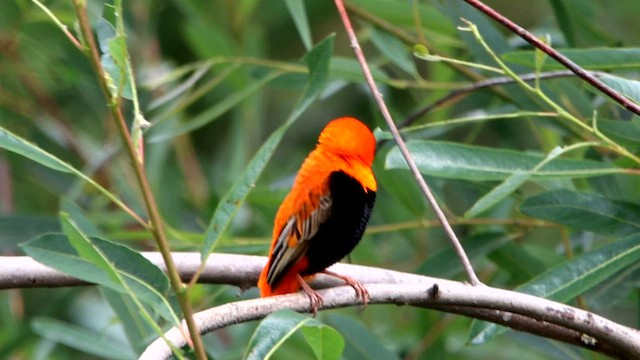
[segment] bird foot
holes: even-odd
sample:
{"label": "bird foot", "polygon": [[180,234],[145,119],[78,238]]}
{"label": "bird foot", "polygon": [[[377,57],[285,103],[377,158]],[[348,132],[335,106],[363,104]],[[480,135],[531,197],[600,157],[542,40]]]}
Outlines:
{"label": "bird foot", "polygon": [[300,283],[304,292],[309,298],[310,302],[310,306],[309,310],[315,319],[318,309],[323,305],[324,300],[320,294],[316,291],[311,288],[302,277],[303,276],[298,275],[298,280]]}
{"label": "bird foot", "polygon": [[343,280],[346,284],[350,286],[355,290],[357,297],[361,298],[363,302],[365,309],[369,300],[369,294],[363,284],[352,278],[348,276],[342,275],[328,270],[324,270],[323,273],[327,275],[339,278]]}

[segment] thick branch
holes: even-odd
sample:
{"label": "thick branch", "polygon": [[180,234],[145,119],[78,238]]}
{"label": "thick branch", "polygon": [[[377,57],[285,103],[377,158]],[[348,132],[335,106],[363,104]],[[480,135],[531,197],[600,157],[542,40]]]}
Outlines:
{"label": "thick branch", "polygon": [[[471,286],[458,282],[377,268],[336,263],[331,270],[354,278],[366,285],[371,295],[371,304],[386,303],[402,304],[431,308],[495,322],[513,328],[580,346],[616,357],[623,358],[640,353],[640,332],[585,311],[537,297],[485,286]],[[308,311],[308,297],[299,294],[229,303],[197,314],[194,318],[199,330],[205,332],[234,323],[259,319],[278,309],[289,308],[299,311]],[[40,264],[27,257],[0,257],[0,288],[74,286],[86,284]],[[227,254],[213,254],[199,280],[204,283],[229,284],[245,289],[254,286],[265,261],[265,257]],[[357,305],[361,304],[350,287],[340,287],[323,291],[324,309]],[[200,264],[200,253],[174,253],[173,258],[183,280],[188,281]],[[317,288],[325,288],[344,284],[339,279],[319,275],[312,285]],[[158,266],[163,267],[162,257],[157,253],[142,253],[145,257]],[[172,335],[170,330],[168,337],[180,345],[181,335]],[[595,339],[595,343],[591,344],[591,338]],[[434,283],[438,289],[434,292]]]}
{"label": "thick branch", "polygon": [[[640,352],[640,333],[633,329],[622,326],[588,312],[529,295],[482,286],[476,286],[443,280],[431,279],[423,283],[399,284],[366,284],[370,297],[369,304],[389,304],[408,305],[446,310],[472,316],[482,314],[482,318],[493,320],[509,325],[511,320],[524,320],[522,329],[536,328],[547,337],[553,332],[563,334],[560,339],[592,350],[605,351],[610,355],[620,358],[631,358]],[[260,319],[275,311],[282,309],[291,309],[305,313],[309,310],[309,299],[302,293],[241,301],[226,304],[194,314],[194,319],[201,332],[205,333],[234,324]],[[321,309],[330,309],[356,305],[360,303],[352,288],[345,286],[319,291],[325,301]],[[163,339],[158,339],[149,346],[139,359],[167,359],[172,352]],[[184,346],[185,342],[179,329],[174,328],[165,333],[165,337],[175,346]],[[509,313],[494,311],[495,315],[486,317],[487,312],[480,309],[504,309]],[[576,330],[567,332],[565,326]]]}

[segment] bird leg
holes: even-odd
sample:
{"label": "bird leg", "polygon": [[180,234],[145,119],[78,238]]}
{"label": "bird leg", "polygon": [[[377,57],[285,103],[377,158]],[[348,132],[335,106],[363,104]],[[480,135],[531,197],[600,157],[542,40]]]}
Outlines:
{"label": "bird leg", "polygon": [[323,299],[321,295],[316,291],[311,288],[306,282],[301,275],[298,274],[297,277],[298,280],[301,285],[302,289],[309,298],[310,302],[310,310],[315,318],[318,309],[323,303]]}
{"label": "bird leg", "polygon": [[367,306],[369,299],[369,294],[363,284],[352,278],[348,276],[342,275],[325,269],[322,273],[335,277],[339,278],[345,281],[349,286],[353,287],[356,293],[357,297],[361,298],[365,307]]}

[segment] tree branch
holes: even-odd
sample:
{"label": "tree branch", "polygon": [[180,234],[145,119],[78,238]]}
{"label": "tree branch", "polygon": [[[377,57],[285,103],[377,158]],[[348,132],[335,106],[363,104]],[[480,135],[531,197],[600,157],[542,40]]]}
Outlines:
{"label": "tree branch", "polygon": [[[640,352],[640,332],[589,312],[566,305],[533,296],[486,286],[475,286],[453,281],[371,267],[343,264],[337,264],[329,269],[354,278],[366,285],[371,297],[370,304],[388,303],[429,308],[454,313],[498,323],[512,328],[568,343],[619,358],[628,358]],[[235,302],[203,311],[194,315],[194,320],[200,332],[208,332],[232,324],[259,319],[279,309],[290,308],[297,311],[306,312],[309,308],[308,298],[303,293]],[[28,257],[0,257],[0,289],[23,287],[47,287],[87,285],[85,283],[40,264]],[[254,285],[267,258],[255,256],[227,254],[212,254],[199,281],[205,283],[234,285],[246,290]],[[320,274],[312,284],[316,288],[338,287],[321,291],[324,301],[323,309],[361,305],[351,287],[344,286],[340,280]],[[187,282],[200,265],[200,253],[174,253],[173,258],[183,280]],[[151,344],[147,354],[155,359],[171,353],[162,339]],[[173,329],[166,334],[175,346],[183,346],[184,340],[179,330]],[[162,269],[164,263],[160,253],[143,252],[143,256]]]}

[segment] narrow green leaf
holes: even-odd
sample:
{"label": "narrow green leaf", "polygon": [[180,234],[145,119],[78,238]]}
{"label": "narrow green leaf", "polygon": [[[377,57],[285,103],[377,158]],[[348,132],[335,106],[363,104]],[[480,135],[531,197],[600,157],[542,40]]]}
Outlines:
{"label": "narrow green leaf", "polygon": [[203,263],[213,250],[215,243],[228,227],[233,217],[258,179],[287,130],[308,107],[319,94],[323,88],[328,74],[330,61],[333,48],[334,34],[324,40],[308,53],[305,59],[309,68],[309,79],[306,87],[289,117],[277,130],[273,132],[257,152],[247,166],[244,171],[228,192],[223,196],[215,210],[204,236],[204,242],[201,253]]}
{"label": "narrow green leaf", "polygon": [[[167,320],[173,323],[178,323],[177,317],[164,295],[170,290],[168,280],[161,270],[139,254],[124,246],[97,238],[82,238],[82,233],[73,236],[76,241],[88,241],[95,251],[88,250],[85,244],[83,252],[89,253],[88,258],[82,257],[71,244],[69,238],[60,234],[47,234],[36,238],[20,245],[26,254],[41,263],[69,275],[88,282],[102,285],[116,291],[130,295],[147,304]],[[71,232],[78,231],[70,225],[63,225]],[[101,254],[102,260],[96,260],[95,254]],[[109,270],[104,271],[105,263],[110,266]],[[91,262],[93,260],[99,264]]]}
{"label": "narrow green leaf", "polygon": [[[636,234],[619,240],[595,250],[558,265],[519,287],[514,290],[554,300],[560,302],[565,302],[574,297],[584,293],[595,286],[606,281],[617,272],[640,260],[640,235]],[[485,343],[508,329],[495,324],[478,321],[472,323],[469,339],[470,344],[480,344]]]}
{"label": "narrow green leaf", "polygon": [[543,272],[547,270],[547,266],[537,258],[531,254],[529,250],[521,244],[513,242],[509,242],[487,255],[487,258],[494,263],[497,267],[510,275],[512,282],[517,283],[528,281]]}
{"label": "narrow green leaf", "polygon": [[[96,224],[89,219],[82,208],[79,206],[71,199],[67,195],[61,199],[60,204],[60,211],[68,214],[73,219],[75,224],[79,227],[84,234],[90,237],[99,237],[102,235]],[[36,236],[29,236],[22,239],[30,239]],[[50,232],[59,232],[60,230],[55,231]]]}
{"label": "narrow green leaf", "polygon": [[[338,56],[334,56],[331,60],[330,74],[332,79],[342,79],[354,82],[364,82],[360,66],[357,60]],[[390,79],[386,74],[374,65],[371,69],[372,75],[375,81],[386,82]]]}
{"label": "narrow green leaf", "polygon": [[[390,6],[389,2],[385,0],[354,0],[349,3],[360,9],[370,13],[377,18],[383,19],[392,24],[399,26],[405,26],[415,30],[415,21],[413,8],[411,2],[398,2]],[[454,35],[456,31],[455,25],[440,13],[435,7],[428,4],[419,2],[417,6],[418,13],[417,13],[423,24],[429,24],[427,31],[432,31],[437,33],[440,37],[444,34]]]}
{"label": "narrow green leaf", "polygon": [[[423,141],[413,141],[406,144],[422,174],[440,177],[475,181],[494,180],[503,180],[515,173],[528,171],[533,168],[544,159],[543,155],[532,154],[506,149],[498,149],[438,141]],[[613,167],[607,164],[589,160],[555,159],[533,173],[532,179],[537,180],[563,178],[579,178],[597,176],[615,173],[624,173],[624,169]],[[388,169],[394,169],[407,168],[406,162],[397,148],[393,148],[387,155],[385,166]]]}
{"label": "narrow green leaf", "polygon": [[74,170],[79,173],[68,164],[57,158],[53,155],[43,150],[36,145],[31,143],[24,139],[23,139],[3,128],[0,128],[0,147],[23,156],[42,165],[57,171],[68,173],[74,172]]}
{"label": "narrow green leaf", "polygon": [[312,41],[311,32],[308,21],[303,0],[285,0],[285,3],[290,14],[293,20],[304,45],[307,50],[311,49],[312,45]]}
{"label": "narrow green leaf", "polygon": [[119,360],[124,359],[137,359],[136,355],[129,346],[114,339],[87,329],[51,318],[38,317],[32,320],[31,325],[33,331],[44,338],[63,344],[70,347],[102,358]]}
{"label": "narrow green leaf", "polygon": [[4,246],[13,246],[26,239],[30,239],[45,233],[56,232],[60,232],[61,230],[58,220],[54,217],[34,216],[12,215],[4,215],[0,217],[0,251],[5,250]]}
{"label": "narrow green leaf", "polygon": [[478,200],[464,215],[465,218],[472,218],[477,216],[507,197],[516,190],[528,180],[538,171],[551,161],[559,156],[570,148],[580,146],[580,144],[574,144],[573,146],[565,148],[556,147],[540,162],[533,168],[525,172],[515,172],[488,193]]}
{"label": "narrow green leaf", "polygon": [[117,36],[108,40],[109,53],[102,56],[104,61],[105,57],[110,57],[116,68],[110,67],[110,74],[114,80],[114,82],[117,87],[117,93],[123,97],[130,100],[132,99],[131,83],[129,78],[131,74],[128,73],[127,61],[126,38],[123,36]]}
{"label": "narrow green leaf", "polygon": [[117,272],[112,267],[102,254],[94,247],[89,238],[84,235],[75,223],[73,223],[68,214],[62,212],[60,216],[63,231],[67,237],[70,243],[74,248],[79,256],[93,264],[109,278],[109,283],[118,284],[119,280]]}
{"label": "narrow green leaf", "polygon": [[632,122],[626,121],[616,120],[598,119],[597,122],[598,129],[603,133],[609,137],[624,145],[632,148],[640,145],[640,127]]}
{"label": "narrow green leaf", "polygon": [[315,319],[300,314],[288,309],[284,309],[271,314],[261,321],[252,336],[246,349],[243,359],[255,360],[269,359],[284,343],[289,338],[299,329],[305,326],[325,326]]}
{"label": "narrow green leaf", "polygon": [[163,141],[195,130],[209,124],[221,116],[271,81],[283,74],[280,70],[270,72],[256,80],[252,81],[250,85],[246,86],[235,92],[205,111],[192,118],[186,123],[176,127],[170,127],[168,131],[154,133],[150,140],[157,141]]}
{"label": "narrow green leaf", "polygon": [[408,47],[396,37],[376,28],[373,28],[371,34],[371,39],[376,48],[391,60],[397,66],[408,74],[415,75],[416,72],[411,54],[411,49]]}
{"label": "narrow green leaf", "polygon": [[[625,68],[636,68],[640,66],[640,48],[594,48],[590,49],[559,49],[560,52],[582,67],[591,70],[607,70]],[[517,51],[502,54],[501,58],[505,61],[534,68],[535,64],[535,51]],[[542,69],[546,71],[552,70],[565,69],[562,65],[555,61],[546,61]]]}
{"label": "narrow green leaf", "polygon": [[624,236],[640,232],[640,206],[630,203],[608,199],[596,194],[572,192],[567,190],[555,190],[536,195],[528,198],[521,204],[520,210],[529,216],[554,222],[581,230],[588,231],[610,236]]}
{"label": "narrow green leaf", "polygon": [[640,81],[622,78],[617,76],[609,75],[604,75],[600,77],[600,80],[612,88],[633,101],[640,104]]}
{"label": "narrow green leaf", "polygon": [[134,349],[136,353],[141,354],[149,343],[157,337],[157,335],[141,314],[135,303],[130,296],[110,289],[106,287],[98,287],[103,298],[115,313],[127,337],[129,343]]}
{"label": "narrow green leaf", "polygon": [[122,209],[128,209],[126,205],[113,194],[93,180],[75,168],[35,145],[1,127],[0,128],[0,147],[23,156],[42,165],[54,170],[72,174],[85,181],[91,185]]}
{"label": "narrow green leaf", "polygon": [[126,38],[123,36],[118,36],[113,25],[103,18],[99,20],[96,26],[96,32],[99,45],[102,52],[101,61],[102,65],[108,76],[108,80],[110,84],[110,91],[113,96],[121,96],[127,99],[131,100],[133,97],[131,86],[130,75],[128,71],[126,59]]}
{"label": "narrow green leaf", "polygon": [[397,355],[388,349],[383,345],[383,341],[363,325],[355,319],[345,316],[334,314],[328,314],[326,323],[333,327],[343,335],[345,340],[345,345],[343,358],[348,359],[389,360],[400,359]]}
{"label": "narrow green leaf", "polygon": [[501,183],[486,194],[481,198],[468,210],[464,213],[464,218],[474,218],[490,208],[508,196],[516,190],[528,180],[532,177],[530,172],[516,172],[509,176]]}
{"label": "narrow green leaf", "polygon": [[549,0],[550,4],[555,14],[556,22],[567,40],[568,44],[572,46],[575,44],[576,40],[575,41],[576,36],[573,30],[573,24],[571,16],[572,12],[568,8],[564,1],[560,0]]}
{"label": "narrow green leaf", "polygon": [[312,349],[318,360],[325,360],[339,359],[341,356],[344,349],[345,343],[343,336],[337,331],[329,326],[321,325],[316,326],[306,325],[301,330],[308,344]]}
{"label": "narrow green leaf", "polygon": [[[416,271],[417,273],[435,277],[452,278],[463,271],[462,267],[457,265],[458,257],[455,251],[451,246],[446,248],[430,256],[427,261],[420,265]],[[503,233],[480,233],[464,240],[463,246],[469,258],[473,261],[478,259],[510,242],[514,237]]]}

